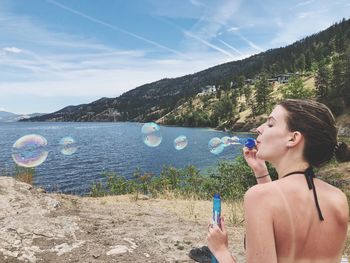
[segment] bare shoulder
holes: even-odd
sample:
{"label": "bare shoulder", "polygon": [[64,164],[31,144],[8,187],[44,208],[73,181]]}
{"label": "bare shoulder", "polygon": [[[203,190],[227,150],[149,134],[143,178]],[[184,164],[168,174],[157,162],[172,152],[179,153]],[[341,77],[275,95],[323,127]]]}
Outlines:
{"label": "bare shoulder", "polygon": [[349,206],[348,202],[347,197],[344,192],[343,192],[338,188],[331,185],[325,182],[321,181],[320,180],[320,185],[323,192],[327,198],[326,199],[332,206],[334,210],[333,212],[339,215],[340,219],[347,222],[349,217]]}
{"label": "bare shoulder", "polygon": [[259,184],[255,185],[249,189],[247,191],[244,196],[244,203],[247,204],[259,202],[260,203],[271,203],[270,201],[275,199],[276,193],[275,186],[275,182],[269,182],[271,183]]}

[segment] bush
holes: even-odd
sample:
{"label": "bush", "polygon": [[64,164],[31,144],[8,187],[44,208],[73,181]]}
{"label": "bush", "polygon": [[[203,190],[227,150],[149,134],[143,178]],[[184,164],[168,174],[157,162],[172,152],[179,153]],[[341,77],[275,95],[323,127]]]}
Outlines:
{"label": "bush", "polygon": [[[104,184],[100,181],[93,184],[91,188],[91,196],[115,195],[128,194],[135,194],[137,199],[139,194],[148,194],[155,196],[166,193],[170,191],[184,198],[194,198],[210,200],[214,193],[220,193],[223,199],[230,201],[242,200],[245,192],[256,183],[254,176],[250,168],[246,163],[242,155],[235,160],[230,162],[220,162],[217,167],[211,170],[208,175],[203,175],[195,166],[191,165],[181,169],[169,166],[164,166],[159,176],[155,176],[149,173],[143,173],[138,169],[134,172],[134,176],[130,179],[127,179],[114,173],[107,173],[103,175],[107,178]],[[271,178],[277,178],[276,172],[269,167]]]}

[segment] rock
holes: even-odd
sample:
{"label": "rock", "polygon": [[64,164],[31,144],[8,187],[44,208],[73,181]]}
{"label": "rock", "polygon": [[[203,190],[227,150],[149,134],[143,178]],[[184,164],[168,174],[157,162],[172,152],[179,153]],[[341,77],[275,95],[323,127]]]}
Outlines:
{"label": "rock", "polygon": [[125,253],[130,252],[129,248],[126,246],[122,245],[119,245],[115,246],[105,254],[109,255],[108,256],[117,254],[121,254]]}
{"label": "rock", "polygon": [[100,257],[101,255],[102,254],[98,254],[96,253],[92,255],[94,259],[95,258],[96,259]]}
{"label": "rock", "polygon": [[46,193],[46,190],[42,188],[38,188],[36,189],[38,193]]}
{"label": "rock", "polygon": [[145,195],[139,195],[138,198],[138,200],[148,200],[151,198],[149,196]]}
{"label": "rock", "polygon": [[5,256],[14,257],[20,260],[30,262],[37,262],[37,253],[42,253],[46,251],[56,252],[61,254],[74,249],[82,243],[76,242],[71,245],[61,246],[63,247],[55,246],[43,248],[36,245],[37,240],[42,238],[59,240],[65,238],[70,239],[79,228],[73,217],[62,216],[54,217],[50,215],[52,209],[58,206],[59,202],[53,198],[49,197],[42,197],[34,192],[29,191],[32,186],[18,181],[10,177],[0,177],[0,185],[1,189],[6,189],[6,194],[2,195],[0,201],[0,212],[2,219],[0,222],[0,253]]}

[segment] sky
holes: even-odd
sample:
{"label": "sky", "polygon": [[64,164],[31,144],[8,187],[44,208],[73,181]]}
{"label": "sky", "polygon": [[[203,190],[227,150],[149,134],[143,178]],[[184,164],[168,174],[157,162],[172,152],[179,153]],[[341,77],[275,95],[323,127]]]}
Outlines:
{"label": "sky", "polygon": [[337,22],[350,17],[350,2],[346,0],[305,0],[297,1],[265,0],[103,0],[0,0],[0,110],[21,114],[54,112],[66,106],[89,103],[103,97],[116,97],[141,85],[165,78],[173,78],[197,72],[226,62],[239,60],[272,48],[282,47],[327,28]]}

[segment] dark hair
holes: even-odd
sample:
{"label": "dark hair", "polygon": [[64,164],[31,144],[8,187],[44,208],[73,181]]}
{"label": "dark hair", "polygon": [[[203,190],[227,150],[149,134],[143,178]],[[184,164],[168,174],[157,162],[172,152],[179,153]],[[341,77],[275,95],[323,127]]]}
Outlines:
{"label": "dark hair", "polygon": [[305,140],[304,153],[303,151],[304,159],[312,166],[319,166],[328,161],[335,155],[338,161],[350,161],[350,151],[348,146],[344,143],[337,144],[337,130],[334,117],[329,108],[323,104],[315,101],[308,100],[288,99],[278,104],[287,110],[288,114],[286,122],[290,131],[298,131],[303,134]]}

